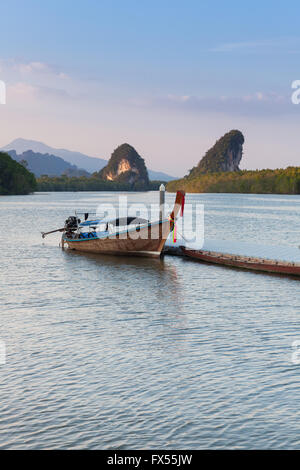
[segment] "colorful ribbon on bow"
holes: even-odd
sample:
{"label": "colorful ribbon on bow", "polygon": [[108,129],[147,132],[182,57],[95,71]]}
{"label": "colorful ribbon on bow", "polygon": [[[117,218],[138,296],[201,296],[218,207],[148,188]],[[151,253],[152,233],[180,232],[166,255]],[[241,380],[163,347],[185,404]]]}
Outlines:
{"label": "colorful ribbon on bow", "polygon": [[182,198],[181,211],[181,217],[183,216],[185,203],[185,196],[184,194]]}
{"label": "colorful ribbon on bow", "polygon": [[176,222],[174,223],[173,234],[173,243],[176,243],[176,230],[177,232],[176,227]]}
{"label": "colorful ribbon on bow", "polygon": [[[168,219],[170,223],[172,228],[171,228],[173,235],[173,243],[176,243],[176,222],[173,217],[169,216]],[[173,224],[173,228],[172,226]]]}

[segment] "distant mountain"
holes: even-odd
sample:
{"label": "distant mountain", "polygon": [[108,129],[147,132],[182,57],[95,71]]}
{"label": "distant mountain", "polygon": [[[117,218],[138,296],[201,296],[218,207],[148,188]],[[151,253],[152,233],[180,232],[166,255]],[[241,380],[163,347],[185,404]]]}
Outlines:
{"label": "distant mountain", "polygon": [[[107,165],[108,161],[102,158],[91,157],[79,152],[62,149],[57,149],[49,146],[41,142],[37,141],[20,138],[17,138],[1,149],[2,151],[15,150],[17,154],[21,154],[27,150],[31,150],[36,153],[43,154],[47,154],[59,157],[70,163],[91,173],[98,172]],[[148,169],[148,172],[150,180],[156,180],[169,181],[177,179],[163,172],[153,171]]]}
{"label": "distant mountain", "polygon": [[100,158],[96,158],[88,156],[79,152],[71,151],[64,149],[59,149],[53,148],[41,142],[19,138],[14,140],[9,144],[2,148],[1,150],[6,151],[11,150],[15,150],[17,154],[22,154],[24,151],[31,150],[36,153],[43,154],[48,154],[59,157],[70,163],[91,173],[99,171],[107,164],[107,160]]}
{"label": "distant mountain", "polygon": [[169,175],[163,172],[154,171],[149,169],[148,168],[148,172],[149,178],[150,180],[155,181],[155,180],[168,182],[169,181],[175,180],[178,178]]}
{"label": "distant mountain", "polygon": [[29,150],[19,154],[14,150],[10,150],[6,152],[16,161],[20,163],[22,162],[26,162],[26,166],[36,177],[40,177],[42,175],[55,176],[59,176],[65,174],[68,176],[89,176],[89,173],[84,170],[79,169],[74,165],[72,165],[61,158],[50,154],[43,154],[35,152]]}

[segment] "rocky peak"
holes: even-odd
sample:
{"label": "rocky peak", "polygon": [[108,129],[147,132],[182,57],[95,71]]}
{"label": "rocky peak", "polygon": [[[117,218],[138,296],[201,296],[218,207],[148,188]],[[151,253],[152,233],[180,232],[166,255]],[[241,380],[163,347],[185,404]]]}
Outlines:
{"label": "rocky peak", "polygon": [[201,173],[226,172],[239,171],[239,166],[243,153],[244,136],[239,130],[231,130],[218,140],[212,148],[208,150],[204,157],[200,161],[198,165],[192,169],[189,176],[196,176]]}
{"label": "rocky peak", "polygon": [[107,165],[101,170],[99,174],[102,179],[119,182],[128,183],[134,186],[137,184],[147,186],[149,183],[149,179],[147,169],[144,160],[130,144],[124,143],[115,149]]}

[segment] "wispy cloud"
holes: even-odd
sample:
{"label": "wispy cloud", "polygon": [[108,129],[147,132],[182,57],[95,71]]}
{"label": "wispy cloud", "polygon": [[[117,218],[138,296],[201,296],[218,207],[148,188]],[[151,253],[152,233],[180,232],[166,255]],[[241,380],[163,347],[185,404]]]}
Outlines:
{"label": "wispy cloud", "polygon": [[32,104],[39,101],[44,100],[50,99],[51,100],[55,99],[62,100],[71,100],[72,98],[70,94],[64,89],[33,85],[26,82],[17,82],[13,84],[9,84],[7,88],[8,102],[11,103],[21,103],[28,102]]}
{"label": "wispy cloud", "polygon": [[221,113],[229,115],[236,114],[247,116],[273,116],[298,112],[299,115],[300,109],[292,105],[290,96],[286,96],[273,92],[269,92],[257,91],[257,92],[240,96],[227,96],[205,97],[200,97],[189,95],[169,95],[155,99],[149,106],[170,108],[174,111],[196,113],[200,114],[207,113]]}
{"label": "wispy cloud", "polygon": [[37,88],[27,83],[22,82],[18,82],[12,85],[9,85],[8,90],[9,93],[14,96],[29,97],[33,97],[36,92]]}
{"label": "wispy cloud", "polygon": [[33,76],[44,76],[53,77],[61,79],[69,78],[68,74],[61,70],[57,66],[49,64],[45,62],[37,61],[30,61],[28,62],[20,60],[14,59],[5,59],[7,60],[0,59],[0,65],[1,71],[7,72],[14,73],[20,76],[26,77]]}
{"label": "wispy cloud", "polygon": [[263,52],[277,52],[281,50],[287,53],[295,53],[295,47],[297,51],[300,44],[300,37],[293,38],[287,37],[283,38],[274,38],[261,40],[238,42],[231,42],[220,44],[210,49],[210,51],[215,52],[225,53],[242,52]]}
{"label": "wispy cloud", "polygon": [[26,103],[26,105],[37,103],[39,101],[48,99],[49,103],[54,100],[70,100],[76,93],[75,86],[67,73],[58,67],[45,62],[35,61],[27,61],[12,59],[0,59],[1,79],[5,80],[7,84],[7,89],[8,103]]}

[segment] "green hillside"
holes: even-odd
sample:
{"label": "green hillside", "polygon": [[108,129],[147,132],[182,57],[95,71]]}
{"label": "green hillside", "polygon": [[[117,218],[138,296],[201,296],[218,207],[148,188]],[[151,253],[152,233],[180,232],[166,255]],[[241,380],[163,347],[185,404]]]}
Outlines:
{"label": "green hillside", "polygon": [[36,181],[34,175],[28,171],[25,167],[11,158],[8,154],[0,152],[0,195],[15,195],[28,194],[35,191],[36,187]]}

